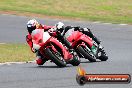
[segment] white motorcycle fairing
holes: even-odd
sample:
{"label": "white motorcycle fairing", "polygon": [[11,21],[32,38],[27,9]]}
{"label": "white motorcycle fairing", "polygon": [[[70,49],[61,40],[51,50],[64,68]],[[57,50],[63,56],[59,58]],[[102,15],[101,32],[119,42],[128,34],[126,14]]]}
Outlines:
{"label": "white motorcycle fairing", "polygon": [[44,32],[43,35],[43,41],[44,43],[51,37],[48,32]]}

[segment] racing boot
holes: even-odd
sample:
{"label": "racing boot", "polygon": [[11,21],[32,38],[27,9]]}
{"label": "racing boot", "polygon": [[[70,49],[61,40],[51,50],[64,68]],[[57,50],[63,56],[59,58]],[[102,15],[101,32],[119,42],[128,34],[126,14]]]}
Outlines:
{"label": "racing boot", "polygon": [[103,50],[104,46],[103,48],[101,44],[99,44],[99,50]]}
{"label": "racing boot", "polygon": [[49,61],[45,58],[41,58],[39,55],[36,59],[36,64],[41,65],[42,65],[47,61]]}
{"label": "racing boot", "polygon": [[43,62],[42,58],[37,58],[36,60],[36,64],[41,65],[43,65],[44,64],[44,60]]}
{"label": "racing boot", "polygon": [[47,59],[43,57],[39,51],[37,51],[36,54],[36,64],[41,65],[43,65],[47,60]]}

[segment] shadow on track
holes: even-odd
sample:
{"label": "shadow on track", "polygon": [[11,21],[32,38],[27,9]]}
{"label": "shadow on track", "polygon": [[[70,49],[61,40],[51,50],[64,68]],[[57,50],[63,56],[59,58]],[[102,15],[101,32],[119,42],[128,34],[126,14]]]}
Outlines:
{"label": "shadow on track", "polygon": [[[47,66],[47,65],[38,66],[37,65],[29,68],[70,68],[70,67],[74,67],[72,65],[69,65],[65,67],[58,67],[58,66],[54,66],[52,65],[52,66]],[[75,66],[74,66],[75,67]]]}
{"label": "shadow on track", "polygon": [[81,61],[81,63],[94,63],[103,62],[101,61],[91,62],[89,61]]}

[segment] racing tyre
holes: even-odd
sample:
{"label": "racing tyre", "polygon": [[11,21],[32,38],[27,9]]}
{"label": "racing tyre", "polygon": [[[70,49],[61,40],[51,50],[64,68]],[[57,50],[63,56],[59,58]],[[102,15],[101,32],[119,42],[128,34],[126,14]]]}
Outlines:
{"label": "racing tyre", "polygon": [[78,46],[77,49],[79,52],[79,54],[80,52],[82,56],[83,54],[84,58],[86,58],[91,62],[96,62],[96,57],[88,52],[89,51],[85,49],[81,46]]}
{"label": "racing tyre", "polygon": [[72,64],[74,66],[78,66],[80,63],[80,59],[76,54],[70,62],[70,64]]}
{"label": "racing tyre", "polygon": [[59,52],[55,52],[51,49],[50,48],[46,48],[45,52],[46,54],[50,59],[52,61],[59,67],[66,67],[66,63],[63,58],[61,54]]}

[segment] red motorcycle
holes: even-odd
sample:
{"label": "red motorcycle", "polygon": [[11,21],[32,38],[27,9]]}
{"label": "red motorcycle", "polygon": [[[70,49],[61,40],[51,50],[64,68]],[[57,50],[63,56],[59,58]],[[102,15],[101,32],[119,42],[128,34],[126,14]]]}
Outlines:
{"label": "red motorcycle", "polygon": [[62,43],[58,41],[55,37],[50,35],[51,34],[53,34],[54,32],[52,33],[51,30],[49,34],[49,32],[45,32],[42,30],[38,30],[36,31],[35,29],[34,35],[36,39],[35,41],[38,45],[39,43],[40,48],[39,49],[40,53],[45,57],[46,57],[46,60],[44,61],[50,60],[56,64],[57,66],[61,67],[65,67],[67,63],[69,63],[75,66],[78,66],[80,64],[80,60],[78,56],[75,56],[70,53],[63,45]]}
{"label": "red motorcycle", "polygon": [[95,59],[100,59],[102,61],[106,61],[108,58],[108,56],[107,56],[105,51],[104,50],[101,45],[99,45],[91,38],[83,33],[79,31],[73,31],[72,34],[70,30],[70,33],[67,34],[70,34],[67,38],[63,35],[65,34],[58,33],[59,37],[58,40],[59,40],[69,48],[73,48],[80,57],[83,57],[87,59],[91,62],[95,62],[97,60]]}
{"label": "red motorcycle", "polygon": [[108,58],[108,56],[107,56],[105,51],[104,50],[101,45],[98,45],[93,39],[88,36],[79,31],[74,31],[67,39],[72,45],[71,44],[72,48],[74,48],[76,52],[77,52],[80,57],[82,57],[87,58],[90,62],[94,62],[97,60],[95,59],[100,59],[102,61],[106,61]]}

